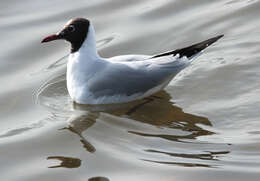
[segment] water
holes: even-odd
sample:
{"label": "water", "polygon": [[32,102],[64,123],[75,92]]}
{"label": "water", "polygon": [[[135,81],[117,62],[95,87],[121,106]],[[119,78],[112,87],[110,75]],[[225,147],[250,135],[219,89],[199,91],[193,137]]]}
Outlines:
{"label": "water", "polygon": [[[67,1],[22,1],[1,1],[0,24],[1,37],[0,72],[1,78],[0,103],[0,166],[1,180],[8,181],[60,180],[67,181],[74,180],[85,181],[152,180],[163,180],[167,181],[178,180],[259,180],[260,156],[260,114],[258,109],[260,105],[259,61],[260,57],[260,29],[259,14],[260,2],[256,0],[217,0],[207,1],[169,0],[123,1],[119,0]],[[48,34],[56,32],[62,28],[66,21],[75,17],[86,17],[92,20],[96,29],[100,55],[107,57],[123,54],[154,54],[192,44],[220,34],[225,34],[225,37],[209,48],[195,61],[175,78],[165,90],[148,99],[121,105],[93,106],[82,106],[73,104],[67,93],[65,82],[65,67],[69,50],[69,44],[59,41],[43,45],[39,42]]]}

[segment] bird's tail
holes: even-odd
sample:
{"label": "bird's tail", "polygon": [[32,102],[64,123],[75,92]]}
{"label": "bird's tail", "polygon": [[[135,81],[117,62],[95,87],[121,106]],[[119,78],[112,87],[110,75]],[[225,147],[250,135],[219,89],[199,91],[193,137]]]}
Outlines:
{"label": "bird's tail", "polygon": [[179,54],[180,57],[186,56],[189,60],[190,59],[194,57],[200,53],[203,50],[218,40],[224,36],[223,34],[218,36],[217,36],[201,42],[196,44],[194,44],[190,46],[172,51],[167,52],[153,56],[152,58],[155,58],[165,56],[171,55],[175,56],[175,55]]}

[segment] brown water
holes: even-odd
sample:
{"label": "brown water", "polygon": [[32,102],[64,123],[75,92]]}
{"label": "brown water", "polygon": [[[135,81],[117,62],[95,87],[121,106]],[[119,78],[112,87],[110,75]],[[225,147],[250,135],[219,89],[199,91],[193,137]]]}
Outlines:
{"label": "brown water", "polygon": [[[156,181],[225,180],[248,181],[260,179],[260,85],[259,81],[260,71],[260,2],[256,0],[199,0],[195,1],[183,0],[145,0],[141,1],[135,0],[124,1],[120,0],[55,1],[10,0],[1,2],[0,11],[1,64],[0,69],[1,80],[0,99],[0,169],[1,181],[44,181],[48,180],[71,181],[102,181],[143,180]],[[185,46],[224,33],[225,37],[209,48],[187,68],[178,75],[164,91],[148,99],[122,105],[90,106],[73,105],[67,93],[65,82],[65,67],[69,50],[69,45],[59,41],[44,45],[40,44],[41,39],[47,35],[58,31],[69,19],[75,17],[86,17],[92,20],[96,28],[99,50],[102,56],[107,57],[123,54],[153,54]]]}

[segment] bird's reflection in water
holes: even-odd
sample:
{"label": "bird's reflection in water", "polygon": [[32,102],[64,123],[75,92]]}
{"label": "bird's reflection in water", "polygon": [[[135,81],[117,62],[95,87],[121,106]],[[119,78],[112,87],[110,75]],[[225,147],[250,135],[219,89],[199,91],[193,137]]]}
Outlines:
{"label": "bird's reflection in water", "polygon": [[[219,161],[218,157],[223,155],[226,154],[230,153],[230,151],[221,151],[215,152],[207,151],[206,153],[196,154],[192,154],[176,153],[172,153],[159,151],[153,150],[145,150],[148,152],[153,153],[157,153],[166,155],[177,158],[193,159],[202,160]],[[170,161],[172,162],[150,160],[146,159],[141,159],[144,161],[155,163],[171,165],[177,165],[185,167],[206,167],[210,168],[217,167],[217,165],[208,164],[192,162],[178,162]]]}
{"label": "bird's reflection in water", "polygon": [[[81,105],[74,103],[73,106],[76,111],[74,115],[69,118],[69,125],[67,129],[78,135],[86,150],[93,153],[95,150],[94,146],[89,143],[82,135],[82,132],[86,130],[95,124],[97,118],[99,118],[101,114],[111,115],[115,118],[126,118],[135,121],[155,126],[161,128],[170,128],[183,131],[187,134],[183,135],[171,134],[156,134],[146,133],[138,131],[128,130],[128,133],[144,137],[155,137],[176,142],[188,143],[188,142],[196,139],[197,137],[215,134],[213,132],[206,130],[197,125],[201,125],[212,126],[210,121],[204,117],[198,116],[183,112],[181,108],[173,105],[170,101],[170,95],[163,91],[146,99],[125,104],[99,105],[94,106],[92,105]],[[173,153],[152,149],[148,149],[144,152],[150,153],[166,155],[171,157],[195,160],[209,160],[218,161],[218,156],[230,153],[227,151],[222,151],[216,152],[206,151],[202,153],[191,154],[177,153]],[[188,167],[212,167],[212,165],[194,162],[169,162],[142,159],[143,161],[171,165],[176,165]]]}
{"label": "bird's reflection in water", "polygon": [[228,154],[230,152],[228,151],[224,151],[214,152],[208,151],[205,153],[197,154],[193,154],[177,153],[170,153],[161,151],[151,150],[146,150],[147,152],[154,153],[158,153],[163,154],[174,157],[189,158],[195,159],[208,160],[213,160],[218,161],[218,155]]}
{"label": "bird's reflection in water", "polygon": [[158,137],[172,141],[183,142],[187,140],[193,140],[200,136],[215,134],[213,132],[206,130],[198,126],[200,124],[210,126],[212,126],[211,122],[207,118],[186,113],[180,108],[176,106],[175,107],[171,101],[170,103],[170,96],[166,91],[161,91],[155,95],[145,99],[125,104],[98,105],[97,106],[89,105],[81,105],[74,103],[74,110],[87,110],[88,114],[91,112],[98,114],[101,112],[110,114],[114,116],[122,117],[123,116],[129,119],[159,127],[164,127],[171,128],[184,131],[190,134],[182,135],[154,134],[151,134],[129,130],[129,133],[147,137]]}
{"label": "bird's reflection in water", "polygon": [[89,181],[109,181],[109,179],[105,177],[93,177],[89,179],[87,180]]}
{"label": "bird's reflection in water", "polygon": [[98,116],[97,114],[89,112],[85,112],[87,113],[81,113],[75,114],[68,119],[68,126],[60,130],[62,130],[66,129],[76,134],[80,137],[80,140],[83,145],[83,146],[88,152],[93,153],[96,151],[95,147],[89,142],[88,142],[86,138],[82,136],[82,132],[86,130],[92,126],[95,123]]}
{"label": "bird's reflection in water", "polygon": [[46,159],[48,160],[57,160],[61,161],[59,165],[51,166],[47,168],[61,168],[59,167],[68,168],[76,168],[80,167],[81,163],[81,160],[77,158],[68,157],[58,156],[51,156]]}

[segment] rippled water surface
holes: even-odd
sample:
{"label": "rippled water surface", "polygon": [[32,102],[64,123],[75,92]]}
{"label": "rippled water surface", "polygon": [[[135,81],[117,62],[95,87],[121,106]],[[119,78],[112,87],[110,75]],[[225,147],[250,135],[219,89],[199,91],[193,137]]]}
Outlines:
{"label": "rippled water surface", "polygon": [[[11,0],[1,2],[0,10],[0,36],[1,40],[0,69],[1,80],[0,99],[0,172],[2,181],[44,181],[49,180],[76,181],[97,181],[148,180],[152,181],[229,180],[260,180],[260,85],[259,81],[260,73],[260,2],[256,0],[149,0],[137,1],[109,0],[67,1],[55,0],[51,1]],[[107,57],[123,54],[154,54],[186,46],[220,34],[225,34],[225,37],[206,50],[201,56],[175,78],[165,90],[149,98],[127,104],[98,106],[85,106],[73,104],[67,92],[65,74],[69,44],[59,41],[47,44],[39,44],[42,38],[61,29],[68,19],[76,17],[85,17],[91,19],[96,29],[99,51],[102,56]]]}

